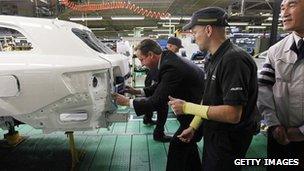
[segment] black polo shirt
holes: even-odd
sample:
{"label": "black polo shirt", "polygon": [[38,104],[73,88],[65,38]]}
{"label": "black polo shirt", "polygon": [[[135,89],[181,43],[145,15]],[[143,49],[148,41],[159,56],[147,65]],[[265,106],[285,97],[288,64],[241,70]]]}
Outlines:
{"label": "black polo shirt", "polygon": [[229,105],[243,105],[243,112],[241,117],[241,121],[237,124],[232,124],[219,122],[208,120],[204,122],[206,130],[210,129],[215,130],[240,131],[254,131],[254,120],[256,113],[256,105],[258,89],[257,82],[257,67],[251,56],[242,49],[231,43],[228,38],[209,59],[208,63],[206,64],[205,87],[203,98],[203,104],[208,106]]}

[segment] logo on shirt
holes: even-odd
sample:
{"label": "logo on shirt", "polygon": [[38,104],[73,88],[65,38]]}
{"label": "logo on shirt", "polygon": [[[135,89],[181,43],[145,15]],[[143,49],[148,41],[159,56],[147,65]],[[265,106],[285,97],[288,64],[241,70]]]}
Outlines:
{"label": "logo on shirt", "polygon": [[214,75],[212,75],[211,80],[213,80],[213,82],[216,78],[216,76]]}
{"label": "logo on shirt", "polygon": [[234,87],[229,90],[233,91],[242,91],[244,89],[241,87]]}

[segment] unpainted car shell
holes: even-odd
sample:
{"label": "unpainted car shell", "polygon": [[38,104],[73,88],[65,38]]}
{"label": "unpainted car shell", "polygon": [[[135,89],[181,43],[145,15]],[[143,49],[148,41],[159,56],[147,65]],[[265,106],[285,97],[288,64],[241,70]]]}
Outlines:
{"label": "unpainted car shell", "polygon": [[[125,77],[129,73],[128,58],[121,55],[115,54],[103,54],[92,49],[72,32],[70,28],[76,28],[91,31],[86,27],[75,23],[53,19],[46,19],[0,15],[0,27],[10,28],[18,31],[25,36],[32,45],[33,49],[25,51],[0,52],[0,116],[5,117],[10,116],[18,120],[28,124],[36,128],[41,128],[46,133],[57,131],[67,131],[88,130],[100,127],[108,127],[114,120],[112,116],[116,109],[116,105],[112,102],[111,93],[114,89],[114,81],[117,76]],[[70,117],[73,116],[71,120],[65,121],[61,117]],[[78,120],[77,115],[86,117]],[[127,119],[125,114],[120,119]]]}

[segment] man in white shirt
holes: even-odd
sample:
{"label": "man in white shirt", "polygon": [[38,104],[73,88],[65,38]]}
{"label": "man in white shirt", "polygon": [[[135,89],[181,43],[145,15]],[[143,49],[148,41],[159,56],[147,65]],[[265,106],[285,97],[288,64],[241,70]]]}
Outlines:
{"label": "man in white shirt", "polygon": [[258,106],[269,128],[268,131],[268,144],[267,146],[268,158],[273,158],[282,159],[286,158],[295,159],[299,159],[300,166],[272,166],[267,168],[268,170],[289,169],[304,169],[304,90],[304,58],[304,45],[303,41],[304,37],[304,0],[283,0],[281,4],[281,13],[284,31],[292,31],[292,33],[276,44],[269,49],[267,57],[259,76],[259,91]]}

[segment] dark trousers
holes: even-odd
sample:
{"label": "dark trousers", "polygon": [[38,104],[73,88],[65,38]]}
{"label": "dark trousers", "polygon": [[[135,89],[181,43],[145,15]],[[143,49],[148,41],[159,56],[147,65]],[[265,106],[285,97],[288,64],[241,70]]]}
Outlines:
{"label": "dark trousers", "polygon": [[[154,132],[154,133],[158,134],[156,133],[163,133],[164,131],[164,126],[166,122],[168,114],[168,106],[163,107],[160,111],[159,109],[157,112],[157,117],[156,126]],[[150,113],[145,114],[145,119],[152,119],[153,114],[152,112]]]}
{"label": "dark trousers", "polygon": [[177,135],[181,134],[181,133],[185,128],[180,126],[170,142],[167,161],[167,166],[166,170],[169,171],[201,171],[202,167],[201,166],[201,162],[199,156],[198,148],[196,142],[198,141],[194,139],[189,143],[185,143],[179,140],[177,136]]}
{"label": "dark trousers", "polygon": [[224,170],[235,171],[240,170],[242,168],[234,165],[234,160],[244,158],[250,145],[253,135],[248,133],[238,133],[230,131],[223,131],[208,129],[204,128],[204,143],[203,152],[202,165],[204,171],[226,171]]}
{"label": "dark trousers", "polygon": [[272,159],[299,159],[299,163],[300,162],[298,166],[267,166],[267,170],[270,171],[275,171],[280,170],[284,171],[289,170],[287,171],[296,170],[304,170],[304,141],[300,142],[290,142],[290,143],[286,145],[282,145],[278,143],[277,142],[273,137],[272,133],[269,130],[268,132],[267,151],[267,158]]}
{"label": "dark trousers", "polygon": [[[157,116],[156,127],[154,131],[155,134],[163,134],[164,130],[164,126],[166,122],[168,114],[168,104],[161,109],[157,111]],[[158,73],[158,69],[156,68],[152,69],[150,69],[147,74],[145,81],[145,87],[148,87],[152,85],[154,83],[152,82],[157,82]],[[149,113],[146,113],[144,117],[144,118],[148,120],[152,119],[153,113],[153,112]]]}

